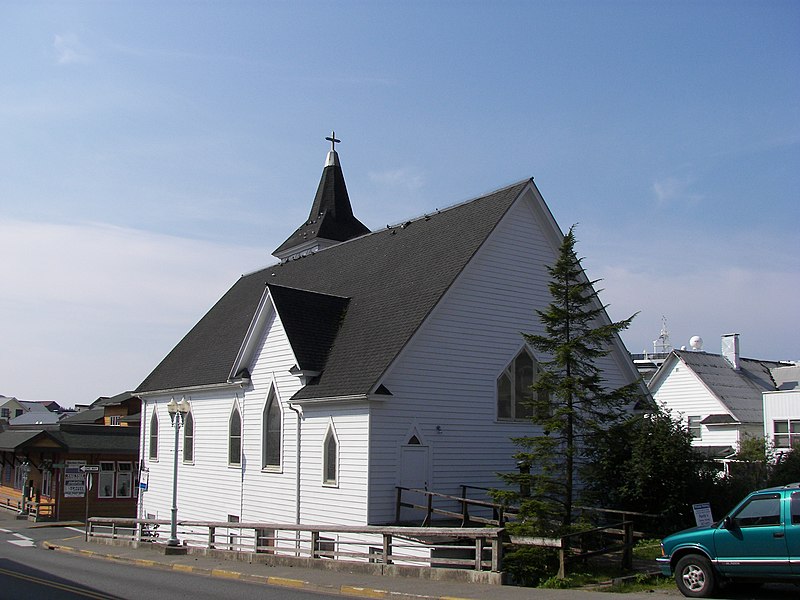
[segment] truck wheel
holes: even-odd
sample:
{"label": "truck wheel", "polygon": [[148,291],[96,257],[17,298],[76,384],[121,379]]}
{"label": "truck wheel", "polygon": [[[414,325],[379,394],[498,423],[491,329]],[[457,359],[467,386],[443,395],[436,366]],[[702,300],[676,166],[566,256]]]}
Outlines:
{"label": "truck wheel", "polygon": [[698,554],[691,554],[683,557],[678,561],[675,570],[675,578],[677,586],[680,591],[684,596],[694,598],[706,598],[712,595],[716,587],[715,576],[709,560],[703,556]]}

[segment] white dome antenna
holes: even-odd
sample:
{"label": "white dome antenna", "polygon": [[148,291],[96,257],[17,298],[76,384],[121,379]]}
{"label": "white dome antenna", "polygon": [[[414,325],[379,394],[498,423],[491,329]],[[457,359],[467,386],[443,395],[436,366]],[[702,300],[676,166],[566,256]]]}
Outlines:
{"label": "white dome antenna", "polygon": [[690,347],[692,351],[702,351],[703,343],[703,339],[699,336],[695,335],[690,338],[689,343]]}

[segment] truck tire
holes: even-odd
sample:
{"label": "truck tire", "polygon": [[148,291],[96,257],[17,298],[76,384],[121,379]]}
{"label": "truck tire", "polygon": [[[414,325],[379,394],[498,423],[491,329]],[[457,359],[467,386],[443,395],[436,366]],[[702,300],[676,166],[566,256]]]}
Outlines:
{"label": "truck tire", "polygon": [[675,569],[675,580],[678,588],[684,596],[692,598],[708,598],[713,594],[716,588],[716,578],[710,562],[706,557],[699,554],[690,554],[681,558],[678,562]]}

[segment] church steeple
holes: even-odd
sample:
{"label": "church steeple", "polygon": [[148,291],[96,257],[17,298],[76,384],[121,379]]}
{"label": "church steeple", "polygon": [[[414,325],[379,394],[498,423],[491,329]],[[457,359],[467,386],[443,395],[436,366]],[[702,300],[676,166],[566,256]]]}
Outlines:
{"label": "church steeple", "polygon": [[274,256],[282,260],[288,260],[306,255],[336,244],[370,232],[353,214],[335,144],[340,142],[332,131],[331,137],[325,137],[331,144],[331,149],[328,153],[322,175],[308,219],[282,244],[273,252]]}

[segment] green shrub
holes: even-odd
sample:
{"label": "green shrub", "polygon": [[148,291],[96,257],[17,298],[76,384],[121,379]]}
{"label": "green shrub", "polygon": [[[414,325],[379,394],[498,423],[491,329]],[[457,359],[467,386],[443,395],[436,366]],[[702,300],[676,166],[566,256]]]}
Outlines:
{"label": "green shrub", "polygon": [[535,547],[523,547],[515,547],[515,549],[505,554],[502,567],[512,578],[516,585],[531,587],[539,586],[544,581],[552,577],[558,570],[558,553],[551,549]]}

